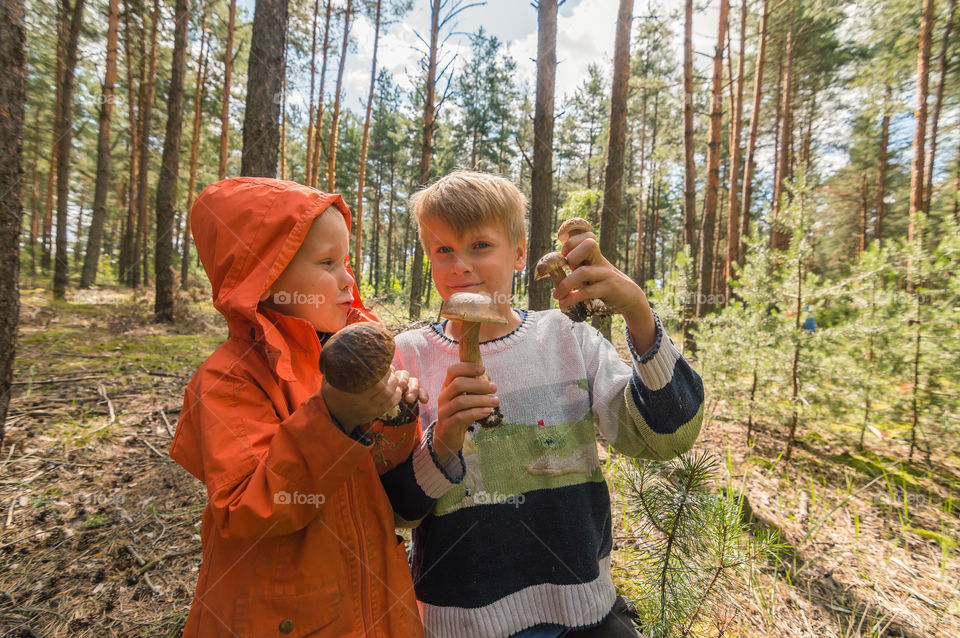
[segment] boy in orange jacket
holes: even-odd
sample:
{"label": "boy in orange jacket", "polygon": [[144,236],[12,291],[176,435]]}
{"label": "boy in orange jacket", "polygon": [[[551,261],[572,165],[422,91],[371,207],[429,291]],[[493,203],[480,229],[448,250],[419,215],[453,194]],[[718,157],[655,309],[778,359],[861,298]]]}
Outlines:
{"label": "boy in orange jacket", "polygon": [[[208,501],[202,520],[202,561],[195,596],[183,633],[184,637],[345,636],[412,637],[423,636],[403,542],[395,534],[392,510],[379,476],[409,456],[420,437],[419,420],[394,428],[371,422],[406,395],[407,401],[426,400],[415,379],[393,369],[374,388],[362,393],[341,392],[324,382],[317,366],[322,342],[350,322],[379,320],[362,305],[348,260],[350,212],[341,197],[289,182],[263,178],[236,178],[219,181],[202,191],[191,210],[191,227],[197,250],[213,288],[214,306],[226,317],[230,337],[201,366],[188,385],[170,456],[207,485]],[[374,453],[371,429],[388,440]]]}

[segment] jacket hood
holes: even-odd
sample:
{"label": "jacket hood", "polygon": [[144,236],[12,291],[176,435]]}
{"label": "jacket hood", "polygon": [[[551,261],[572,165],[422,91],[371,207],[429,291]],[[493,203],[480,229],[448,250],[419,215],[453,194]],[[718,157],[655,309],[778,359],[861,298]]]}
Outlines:
{"label": "jacket hood", "polygon": [[[291,349],[305,350],[316,340],[315,348],[319,353],[319,343],[312,325],[307,321],[258,306],[260,297],[279,276],[299,249],[314,219],[332,205],[342,214],[349,232],[351,221],[350,211],[340,195],[327,193],[292,182],[267,178],[240,177],[221,180],[203,189],[191,208],[191,229],[197,251],[212,287],[214,307],[226,318],[231,337],[254,340],[263,339],[276,350],[271,357],[281,378],[291,381],[295,379],[290,363]],[[354,283],[352,307],[347,323],[377,319],[361,302],[358,288]],[[348,256],[344,263],[352,276]]]}

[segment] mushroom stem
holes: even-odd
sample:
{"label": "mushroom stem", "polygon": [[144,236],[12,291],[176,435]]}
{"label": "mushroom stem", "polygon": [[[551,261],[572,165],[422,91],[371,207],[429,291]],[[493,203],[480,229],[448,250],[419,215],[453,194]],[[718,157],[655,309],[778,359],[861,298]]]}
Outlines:
{"label": "mushroom stem", "polygon": [[463,321],[461,324],[461,332],[459,344],[459,355],[461,362],[469,362],[478,364],[482,364],[482,360],[479,348],[479,332],[481,324],[479,322]]}

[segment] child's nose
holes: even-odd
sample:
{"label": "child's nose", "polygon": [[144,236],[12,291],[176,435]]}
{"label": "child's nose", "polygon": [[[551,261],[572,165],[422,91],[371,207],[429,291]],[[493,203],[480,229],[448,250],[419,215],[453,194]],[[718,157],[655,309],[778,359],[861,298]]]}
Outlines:
{"label": "child's nose", "polygon": [[468,272],[472,269],[470,265],[463,259],[459,256],[455,256],[453,261],[453,265],[455,272],[459,273],[464,272]]}

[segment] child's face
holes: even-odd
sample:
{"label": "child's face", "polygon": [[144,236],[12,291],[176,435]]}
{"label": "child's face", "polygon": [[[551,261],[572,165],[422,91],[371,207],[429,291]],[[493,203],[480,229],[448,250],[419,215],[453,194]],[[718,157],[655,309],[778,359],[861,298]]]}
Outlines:
{"label": "child's face", "polygon": [[343,216],[335,208],[331,207],[315,219],[298,251],[278,278],[261,299],[262,304],[282,313],[308,320],[319,332],[335,332],[345,326],[352,299],[352,289],[354,279],[347,270],[344,263],[349,247],[349,236]]}
{"label": "child's face", "polygon": [[499,305],[509,307],[513,272],[524,267],[525,245],[513,246],[504,228],[496,224],[469,229],[461,236],[447,224],[435,217],[422,220],[420,231],[425,239],[432,265],[433,279],[440,296],[444,299],[457,292],[482,292],[487,294]]}

